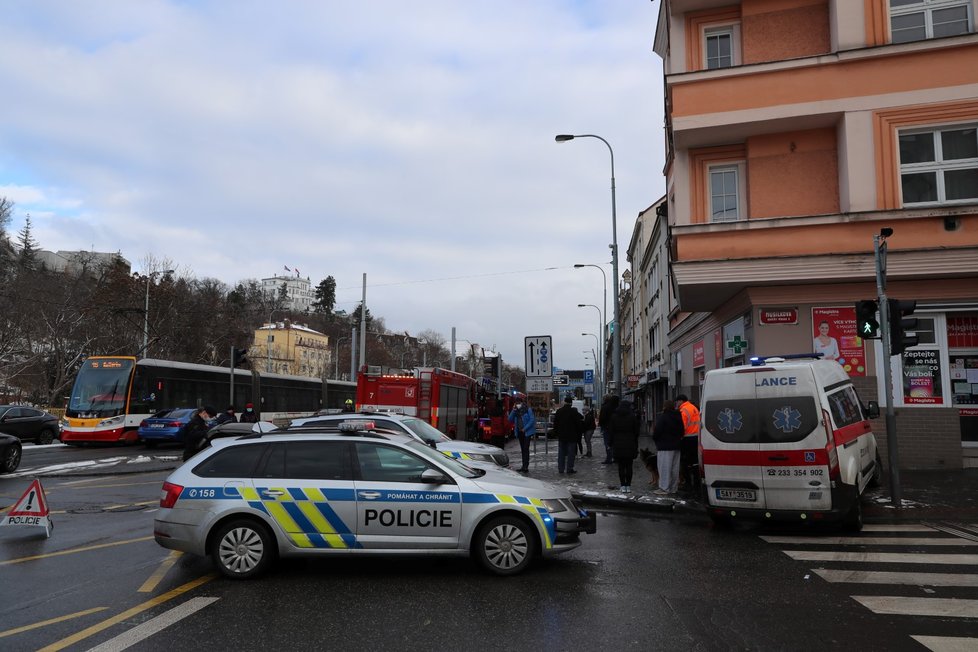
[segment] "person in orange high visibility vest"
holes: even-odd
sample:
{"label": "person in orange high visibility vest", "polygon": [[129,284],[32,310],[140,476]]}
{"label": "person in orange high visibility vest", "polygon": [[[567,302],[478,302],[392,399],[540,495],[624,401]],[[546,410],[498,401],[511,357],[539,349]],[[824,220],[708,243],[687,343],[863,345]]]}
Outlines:
{"label": "person in orange high visibility vest", "polygon": [[681,477],[685,484],[685,489],[690,492],[695,492],[699,485],[698,460],[698,437],[700,429],[700,413],[697,407],[689,401],[685,394],[679,394],[676,399],[677,404],[683,420],[684,434],[680,444],[680,457]]}

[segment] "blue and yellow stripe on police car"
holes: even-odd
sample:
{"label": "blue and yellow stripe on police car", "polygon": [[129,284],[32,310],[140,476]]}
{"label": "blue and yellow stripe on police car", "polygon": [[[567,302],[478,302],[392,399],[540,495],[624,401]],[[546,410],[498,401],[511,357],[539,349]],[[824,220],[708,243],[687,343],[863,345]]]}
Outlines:
{"label": "blue and yellow stripe on police car", "polygon": [[461,459],[468,460],[472,459],[470,455],[461,452],[453,451],[439,451],[447,457],[455,459]]}
{"label": "blue and yellow stripe on police car", "polygon": [[556,523],[541,499],[501,494],[485,494],[463,493],[462,498],[462,503],[489,503],[494,502],[517,505],[530,514],[539,525],[544,533],[543,544],[545,549],[551,549],[556,535]]}
{"label": "blue and yellow stripe on police car", "polygon": [[[263,512],[276,522],[294,545],[301,548],[337,548],[341,549],[361,547],[355,536],[329,504],[329,499],[323,491],[317,488],[296,488],[260,487],[256,489],[242,487],[242,495],[250,506]],[[273,496],[263,495],[267,491],[280,492]]]}

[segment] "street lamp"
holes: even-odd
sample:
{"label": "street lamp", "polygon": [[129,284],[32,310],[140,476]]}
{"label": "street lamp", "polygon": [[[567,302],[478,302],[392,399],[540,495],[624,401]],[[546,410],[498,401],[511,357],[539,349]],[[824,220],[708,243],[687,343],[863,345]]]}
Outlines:
{"label": "street lamp", "polygon": [[612,213],[612,244],[610,245],[612,253],[612,271],[615,284],[613,302],[613,314],[614,320],[612,324],[613,336],[613,369],[616,395],[621,396],[621,355],[620,302],[619,291],[617,229],[615,185],[614,160],[614,154],[611,145],[603,137],[592,134],[584,134],[576,135],[562,134],[555,137],[555,142],[563,142],[579,138],[594,138],[600,140],[608,147],[611,158],[611,191]]}
{"label": "street lamp", "polygon": [[143,344],[141,352],[143,358],[147,357],[149,325],[148,323],[149,307],[149,289],[152,278],[157,275],[166,275],[174,273],[174,270],[170,269],[171,270],[155,271],[151,272],[147,275],[146,280],[145,305],[144,315]]}
{"label": "street lamp", "polygon": [[[595,357],[596,374],[598,377],[597,395],[603,398],[603,394],[602,392],[604,380],[602,374],[602,365],[595,352],[591,354]],[[581,333],[582,336],[594,336],[599,351],[601,341],[597,335],[593,333]]]}
{"label": "street lamp", "polygon": [[[587,307],[591,307],[597,310],[598,314],[599,322],[601,322],[603,318],[602,316],[602,312],[599,307],[593,304],[578,304],[579,308]],[[602,362],[605,358],[605,350],[603,346],[605,340],[602,335],[600,342],[598,344],[598,348],[602,353]],[[604,325],[599,323],[599,327],[598,332],[604,334]],[[606,380],[603,377],[602,380]]]}
{"label": "street lamp", "polygon": [[[604,290],[602,308],[602,324],[599,330],[600,333],[601,343],[605,342],[607,323],[608,325],[606,312],[607,302],[607,279],[605,271],[600,265],[590,264],[574,264],[574,268],[580,269],[586,267],[592,267],[597,269],[602,273],[603,281],[603,292]],[[597,349],[604,351],[604,347],[599,344]]]}

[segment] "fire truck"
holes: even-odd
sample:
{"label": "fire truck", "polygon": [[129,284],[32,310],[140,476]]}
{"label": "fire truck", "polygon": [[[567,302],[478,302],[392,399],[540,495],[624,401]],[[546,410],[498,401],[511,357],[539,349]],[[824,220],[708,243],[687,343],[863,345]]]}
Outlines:
{"label": "fire truck", "polygon": [[476,437],[482,441],[496,446],[503,447],[508,438],[513,435],[515,425],[509,422],[508,416],[518,401],[526,402],[526,396],[521,393],[506,393],[498,394],[489,387],[480,387],[477,396],[477,418]]}
{"label": "fire truck", "polygon": [[368,367],[360,373],[357,384],[356,410],[379,411],[391,411],[420,418],[454,439],[465,439],[476,432],[477,398],[478,384],[474,379],[463,374],[440,368],[427,367],[410,370],[384,370],[374,367]]}

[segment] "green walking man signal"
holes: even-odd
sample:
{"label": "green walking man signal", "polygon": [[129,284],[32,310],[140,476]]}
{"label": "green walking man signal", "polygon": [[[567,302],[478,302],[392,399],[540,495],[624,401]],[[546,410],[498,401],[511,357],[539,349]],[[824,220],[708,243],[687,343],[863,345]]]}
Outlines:
{"label": "green walking man signal", "polygon": [[857,323],[857,331],[860,338],[867,339],[879,339],[880,335],[879,331],[880,325],[876,317],[878,306],[877,301],[873,300],[862,300],[855,303],[855,308]]}

